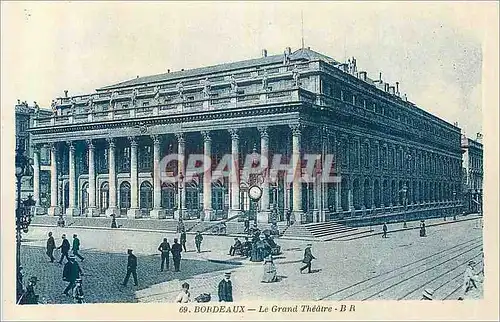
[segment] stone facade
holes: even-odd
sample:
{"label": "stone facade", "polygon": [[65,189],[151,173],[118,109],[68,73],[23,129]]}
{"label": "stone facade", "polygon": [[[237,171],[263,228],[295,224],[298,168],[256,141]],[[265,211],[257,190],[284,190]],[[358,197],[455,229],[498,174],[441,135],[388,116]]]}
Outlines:
{"label": "stone facade", "polygon": [[[184,217],[214,220],[238,214],[247,209],[257,209],[257,221],[268,222],[275,207],[278,211],[279,220],[283,220],[285,210],[291,209],[297,222],[382,218],[389,217],[395,220],[453,211],[460,206],[460,199],[451,192],[460,190],[461,178],[460,129],[422,110],[400,95],[399,87],[368,78],[365,72],[357,70],[355,59],[343,64],[307,48],[279,55],[215,66],[139,78],[98,89],[95,94],[57,98],[53,103],[53,116],[39,117],[32,132],[34,144],[50,146],[52,155],[51,198],[49,213],[56,214],[62,211],[69,215],[97,216],[113,214],[133,218],[149,216],[153,218],[178,217],[180,208]],[[159,177],[159,162],[166,155],[174,152],[184,156],[194,153],[201,153],[216,161],[226,154],[230,155],[236,170],[243,166],[244,156],[255,151],[271,160],[278,153],[299,164],[307,153],[335,156],[333,173],[341,179],[333,183],[306,183],[279,176],[273,183],[266,173],[260,185],[264,193],[258,205],[251,203],[246,193],[247,182],[229,182],[225,180],[212,180],[213,171],[207,171],[183,185],[162,183]],[[165,171],[177,174],[186,167],[182,160]]]}
{"label": "stone facade", "polygon": [[463,187],[462,189],[464,205],[464,211],[468,213],[482,213],[483,182],[483,155],[482,134],[478,133],[476,140],[462,136],[463,165]]}

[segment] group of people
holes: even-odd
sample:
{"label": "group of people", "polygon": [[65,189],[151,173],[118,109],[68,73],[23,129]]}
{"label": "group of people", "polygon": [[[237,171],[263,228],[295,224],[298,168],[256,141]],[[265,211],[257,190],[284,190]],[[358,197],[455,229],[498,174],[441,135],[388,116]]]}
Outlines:
{"label": "group of people", "polygon": [[[68,282],[68,286],[64,289],[63,294],[70,297],[69,291],[77,303],[83,303],[83,290],[81,277],[83,272],[80,266],[76,261],[77,256],[83,263],[85,258],[80,255],[80,241],[77,234],[73,234],[72,247],[69,241],[66,237],[66,233],[61,235],[62,240],[60,245],[56,247],[56,244],[52,232],[49,232],[46,244],[46,254],[49,258],[51,263],[55,262],[54,250],[60,250],[61,254],[58,263],[63,264],[64,257],[68,261],[64,264],[63,273],[63,281]],[[72,254],[69,253],[71,249]]]}
{"label": "group of people", "polygon": [[[219,302],[233,302],[233,291],[231,277],[231,272],[226,272],[223,279],[219,282],[218,287],[218,294]],[[181,286],[181,291],[178,295],[175,300],[176,303],[187,303],[191,302],[190,285],[185,281]],[[211,300],[210,293],[203,293],[198,296],[195,299],[196,302],[207,302]]]}

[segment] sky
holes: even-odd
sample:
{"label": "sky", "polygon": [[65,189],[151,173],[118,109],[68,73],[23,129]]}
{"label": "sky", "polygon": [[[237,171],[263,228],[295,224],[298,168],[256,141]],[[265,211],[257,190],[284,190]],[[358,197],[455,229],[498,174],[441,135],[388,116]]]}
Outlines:
{"label": "sky", "polygon": [[301,11],[304,18],[303,31],[305,46],[340,61],[355,56],[359,70],[366,70],[370,78],[377,78],[380,71],[385,82],[394,83],[399,80],[400,91],[421,108],[451,123],[458,122],[464,133],[473,137],[482,130],[482,99],[483,37],[487,21],[481,18],[485,6],[469,3],[396,3],[388,2],[374,3],[316,2],[312,3],[290,2],[226,2],[222,3],[204,2],[40,2],[2,2],[2,113],[14,106],[17,99],[30,102],[36,101],[43,107],[49,107],[52,99],[63,95],[65,88],[72,95],[91,93],[97,88],[132,78],[172,71],[260,57],[262,49],[267,49],[269,54],[282,54],[286,46],[295,50],[301,47]]}

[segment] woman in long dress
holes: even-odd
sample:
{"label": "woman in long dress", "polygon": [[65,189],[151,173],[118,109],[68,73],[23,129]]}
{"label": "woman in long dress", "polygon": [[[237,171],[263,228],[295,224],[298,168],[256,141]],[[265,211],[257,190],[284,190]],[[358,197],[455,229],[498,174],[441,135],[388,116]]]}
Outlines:
{"label": "woman in long dress", "polygon": [[270,283],[278,281],[277,280],[277,272],[276,267],[273,261],[273,259],[271,255],[269,255],[269,256],[265,258],[263,268],[264,266],[264,271],[263,275],[262,282],[266,283]]}

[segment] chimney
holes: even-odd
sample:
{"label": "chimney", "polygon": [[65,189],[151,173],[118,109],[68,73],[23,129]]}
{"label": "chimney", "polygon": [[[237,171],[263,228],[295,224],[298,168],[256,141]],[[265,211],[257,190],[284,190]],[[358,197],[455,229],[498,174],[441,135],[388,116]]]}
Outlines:
{"label": "chimney", "polygon": [[379,72],[379,82],[382,82],[382,72]]}
{"label": "chimney", "polygon": [[181,71],[184,71],[184,69],[181,69]]}
{"label": "chimney", "polygon": [[399,82],[396,82],[396,95],[400,96],[398,95],[400,95],[399,88]]}
{"label": "chimney", "polygon": [[289,56],[291,53],[291,47],[286,47],[286,51]]}
{"label": "chimney", "polygon": [[167,69],[167,73],[170,73],[170,69]]}
{"label": "chimney", "polygon": [[395,87],[393,86],[389,86],[389,93],[393,95],[395,95]]}
{"label": "chimney", "polygon": [[482,133],[478,132],[476,134],[476,141],[480,143],[482,143],[483,137]]}
{"label": "chimney", "polygon": [[367,72],[365,71],[360,71],[359,74],[359,78],[363,80],[364,81],[368,80],[367,79]]}
{"label": "chimney", "polygon": [[407,97],[406,93],[404,94],[403,95],[403,100],[406,101],[407,101]]}
{"label": "chimney", "polygon": [[64,97],[67,98],[68,96],[68,90],[64,90]]}
{"label": "chimney", "polygon": [[267,57],[267,50],[266,49],[262,49],[262,57]]}
{"label": "chimney", "polygon": [[389,84],[388,83],[384,83],[384,89],[387,93],[389,90]]}

